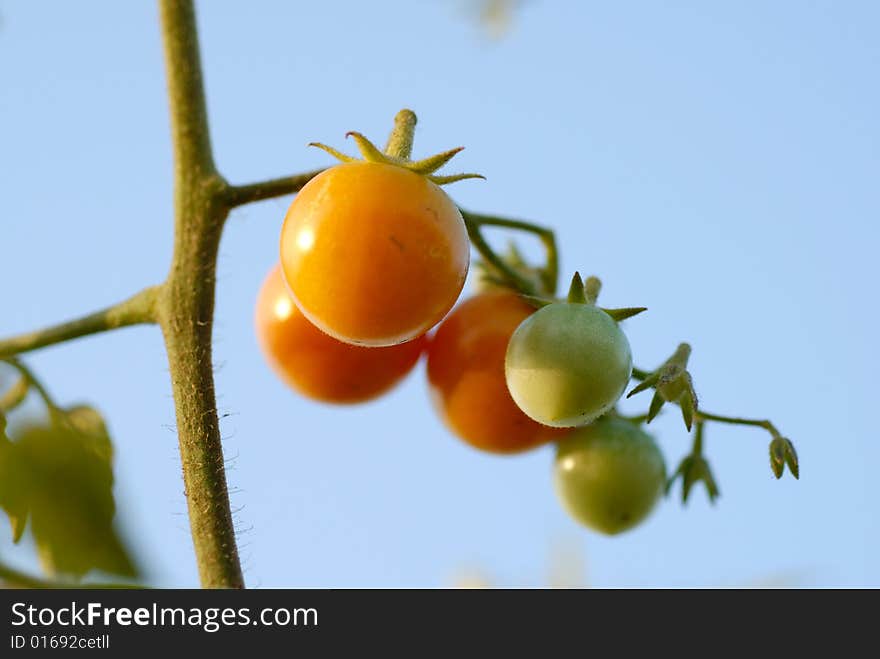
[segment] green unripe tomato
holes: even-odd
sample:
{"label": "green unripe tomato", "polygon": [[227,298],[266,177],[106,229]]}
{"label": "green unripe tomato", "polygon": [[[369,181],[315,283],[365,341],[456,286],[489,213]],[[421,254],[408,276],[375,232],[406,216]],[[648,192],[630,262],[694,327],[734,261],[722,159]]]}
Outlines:
{"label": "green unripe tomato", "polygon": [[506,382],[513,399],[526,415],[543,424],[555,427],[573,427],[588,424],[612,408],[624,392],[632,374],[632,358],[628,340],[615,321],[606,313],[593,305],[572,303],[553,303],[542,308],[525,320],[515,331],[508,344],[505,363]]}
{"label": "green unripe tomato", "polygon": [[647,517],[663,493],[666,477],[666,469],[663,456],[653,437],[631,422],[615,417],[604,417],[593,424],[573,431],[558,443],[554,467],[555,489],[563,505],[570,515],[589,528],[609,535],[618,534],[635,526]]}

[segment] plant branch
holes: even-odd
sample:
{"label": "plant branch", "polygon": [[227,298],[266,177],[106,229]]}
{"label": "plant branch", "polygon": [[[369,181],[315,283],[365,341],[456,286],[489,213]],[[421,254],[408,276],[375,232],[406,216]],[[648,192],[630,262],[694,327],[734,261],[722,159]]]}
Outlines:
{"label": "plant branch", "polygon": [[128,326],[155,322],[155,303],[158,296],[158,287],[154,286],[143,290],[132,297],[120,303],[77,319],[35,331],[0,340],[0,358],[12,356],[89,335]]}
{"label": "plant branch", "polygon": [[[773,437],[781,437],[781,434],[775,426],[769,420],[727,416],[698,410],[694,415],[695,420],[700,421],[711,421],[733,425],[749,426],[762,428],[770,432]],[[634,367],[632,371],[632,378],[641,381],[646,380],[653,373]]]}
{"label": "plant branch", "polygon": [[230,506],[213,379],[212,341],[217,255],[222,229],[229,210],[228,185],[216,171],[211,150],[193,0],[160,0],[161,19],[166,65],[174,162],[175,237],[172,263],[157,310],[165,340],[174,397],[181,459],[192,535],[201,584],[211,588],[240,588],[244,586]]}
{"label": "plant branch", "polygon": [[698,419],[708,421],[712,421],[735,425],[758,427],[765,429],[775,437],[782,436],[774,425],[768,420],[754,419],[749,418],[733,417],[705,412],[700,410],[694,415]]}
{"label": "plant branch", "polygon": [[546,264],[542,272],[542,280],[547,291],[551,294],[555,293],[558,276],[558,255],[555,238],[553,231],[527,222],[475,213],[459,209],[464,220],[471,242],[485,261],[495,269],[523,294],[533,296],[538,293],[532,283],[508,264],[488,244],[481,231],[481,226],[494,226],[529,232],[538,236],[544,246],[546,253]]}
{"label": "plant branch", "polygon": [[229,185],[226,192],[226,203],[231,208],[255,202],[292,194],[298,192],[303,186],[324,170],[316,170],[311,172],[244,185],[235,186]]}
{"label": "plant branch", "polygon": [[556,243],[555,234],[551,229],[523,221],[482,214],[461,210],[463,216],[465,220],[485,226],[493,226],[523,231],[535,234],[541,242],[545,250],[546,256],[546,264],[544,270],[544,284],[550,294],[555,294],[558,278],[558,251]]}
{"label": "plant branch", "polygon": [[44,403],[50,414],[52,414],[60,410],[60,409],[45,387],[29,368],[17,358],[10,357],[0,359],[3,362],[11,366],[17,371],[26,385],[27,389],[33,389]]}
{"label": "plant branch", "polygon": [[26,574],[0,563],[0,583],[16,588],[35,589],[143,589],[144,586],[129,584],[103,583],[72,583],[46,580]]}

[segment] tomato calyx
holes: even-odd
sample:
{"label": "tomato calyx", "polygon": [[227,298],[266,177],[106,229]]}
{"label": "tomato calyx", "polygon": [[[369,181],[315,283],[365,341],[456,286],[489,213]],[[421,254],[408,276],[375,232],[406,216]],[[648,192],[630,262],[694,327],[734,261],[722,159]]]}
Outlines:
{"label": "tomato calyx", "polygon": [[[648,309],[644,307],[607,308],[597,306],[596,304],[601,287],[601,281],[598,277],[592,276],[588,277],[586,281],[582,280],[580,273],[576,271],[571,282],[568,294],[565,301],[569,303],[595,306],[618,322],[637,315]],[[561,301],[554,298],[537,295],[521,295],[525,300],[537,308],[543,307]]]}
{"label": "tomato calyx", "polygon": [[686,503],[693,486],[701,481],[704,485],[711,504],[720,496],[720,491],[708,462],[703,455],[703,441],[704,423],[700,420],[696,425],[693,444],[691,451],[682,461],[667,482],[666,491],[667,496],[675,480],[682,479],[682,504]]}
{"label": "tomato calyx", "polygon": [[698,409],[698,400],[693,384],[692,378],[687,369],[687,365],[691,352],[691,346],[686,343],[681,343],[671,357],[653,372],[646,375],[641,383],[635,387],[627,394],[627,398],[653,387],[656,391],[649,407],[647,418],[648,423],[654,419],[666,402],[676,403],[680,406],[685,426],[690,431]]}
{"label": "tomato calyx", "polygon": [[415,113],[407,109],[403,109],[395,116],[395,125],[384,151],[380,150],[375,144],[362,134],[355,131],[348,132],[345,136],[354,139],[361,155],[361,159],[348,155],[322,143],[313,142],[308,145],[321,149],[344,163],[367,162],[393,165],[423,176],[436,185],[443,185],[467,179],[486,179],[482,175],[474,173],[464,173],[449,175],[439,175],[435,173],[461,151],[465,148],[458,147],[415,161],[410,158],[417,119]]}
{"label": "tomato calyx", "polygon": [[780,480],[784,472],[785,466],[788,466],[789,470],[797,481],[799,478],[799,467],[798,458],[793,443],[786,438],[776,434],[770,443],[769,448],[771,467],[775,477]]}

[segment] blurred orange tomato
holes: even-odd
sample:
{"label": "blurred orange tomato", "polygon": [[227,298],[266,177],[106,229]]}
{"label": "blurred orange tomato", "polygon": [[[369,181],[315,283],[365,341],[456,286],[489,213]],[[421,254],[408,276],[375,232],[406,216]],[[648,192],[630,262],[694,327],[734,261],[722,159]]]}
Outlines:
{"label": "blurred orange tomato", "polygon": [[280,266],[276,266],[267,276],[258,295],[255,317],[256,333],[261,348],[268,362],[281,379],[296,391],[309,398],[330,403],[357,403],[375,398],[387,391],[404,378],[415,365],[426,345],[426,338],[422,336],[406,343],[384,348],[370,348],[343,343],[322,332],[308,321],[296,307],[284,283]]}

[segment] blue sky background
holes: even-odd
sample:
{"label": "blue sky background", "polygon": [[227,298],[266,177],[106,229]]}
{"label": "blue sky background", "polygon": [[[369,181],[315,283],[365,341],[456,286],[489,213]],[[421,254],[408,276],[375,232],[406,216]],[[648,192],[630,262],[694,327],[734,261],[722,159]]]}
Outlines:
{"label": "blue sky background", "polygon": [[[710,425],[705,441],[723,496],[713,508],[699,490],[686,508],[670,497],[642,527],[608,539],[575,526],[556,503],[550,480],[551,448],[509,459],[481,455],[449,436],[431,410],[422,366],[393,394],[371,405],[341,410],[307,402],[288,392],[263,363],[252,330],[252,309],[259,283],[277,257],[279,229],[289,198],[248,206],[231,215],[221,248],[215,348],[218,393],[246,579],[251,586],[445,586],[474,569],[500,585],[543,585],[554,548],[564,544],[585,560],[590,583],[601,586],[880,585],[880,531],[875,470],[880,456],[876,416],[878,232],[880,213],[880,41],[880,5],[870,1],[588,2],[537,0],[523,4],[504,40],[489,40],[464,1],[197,3],[216,162],[231,182],[246,182],[328,165],[327,155],[304,146],[312,139],[347,148],[343,133],[356,129],[383,141],[396,111],[405,105],[418,112],[417,156],[464,144],[456,169],[481,171],[489,180],[458,183],[448,190],[465,207],[537,220],[557,228],[565,277],[575,268],[603,277],[605,304],[650,307],[626,325],[638,366],[654,367],[683,339],[693,343],[692,369],[705,410],[771,418],[796,443],[802,462],[801,481],[772,479],[764,431]],[[153,2],[64,2],[0,0],[0,336],[26,330],[108,305],[165,276],[171,253],[171,156],[157,9]],[[104,411],[117,445],[117,495],[127,533],[156,585],[196,586],[165,355],[157,328],[134,328],[41,351],[28,359],[61,402],[91,401]],[[671,469],[687,451],[690,441],[671,412],[654,423]],[[29,548],[12,548],[5,521],[0,521],[0,556],[20,568],[34,567]],[[647,396],[625,405],[636,412],[648,404]]]}

